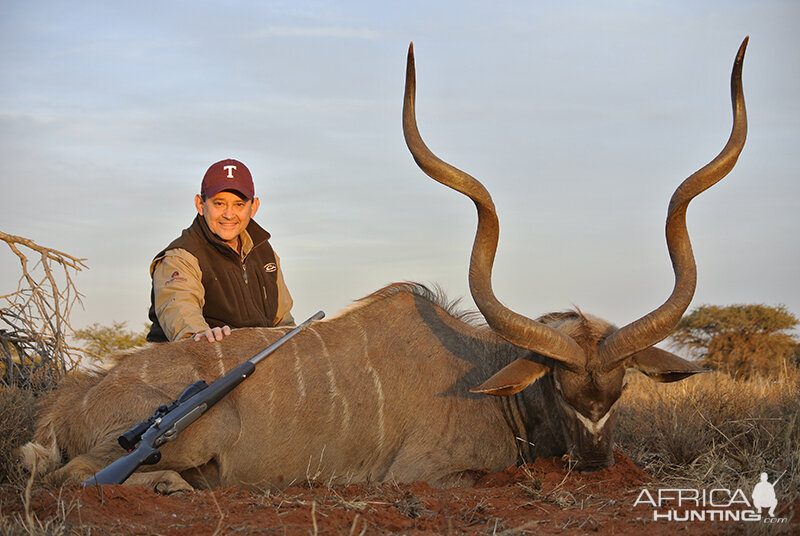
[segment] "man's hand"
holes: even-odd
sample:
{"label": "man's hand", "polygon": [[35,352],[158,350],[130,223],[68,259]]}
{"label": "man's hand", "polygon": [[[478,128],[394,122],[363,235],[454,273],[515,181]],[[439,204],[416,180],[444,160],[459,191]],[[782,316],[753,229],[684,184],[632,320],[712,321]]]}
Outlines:
{"label": "man's hand", "polygon": [[194,341],[200,341],[205,338],[208,342],[212,342],[221,341],[223,337],[231,334],[231,328],[226,325],[221,328],[217,327],[198,333],[194,337]]}

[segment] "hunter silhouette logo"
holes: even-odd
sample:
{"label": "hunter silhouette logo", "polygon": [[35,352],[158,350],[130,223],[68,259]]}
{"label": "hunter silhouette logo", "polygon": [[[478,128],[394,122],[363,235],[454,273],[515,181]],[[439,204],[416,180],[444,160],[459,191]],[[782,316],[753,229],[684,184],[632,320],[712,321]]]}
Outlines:
{"label": "hunter silhouette logo", "polygon": [[777,498],[775,492],[774,487],[783,475],[785,471],[772,483],[769,482],[767,473],[762,472],[760,476],[760,482],[756,484],[752,492],[753,506],[761,513],[762,508],[768,508],[768,512],[769,516],[774,518],[774,512],[777,505]]}

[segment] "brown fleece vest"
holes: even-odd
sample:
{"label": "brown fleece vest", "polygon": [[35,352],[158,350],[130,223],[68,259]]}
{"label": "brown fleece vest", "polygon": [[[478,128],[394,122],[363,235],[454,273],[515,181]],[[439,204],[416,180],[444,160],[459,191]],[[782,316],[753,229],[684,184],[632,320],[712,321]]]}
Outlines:
{"label": "brown fleece vest", "polygon": [[[154,258],[161,258],[167,250],[181,248],[186,250],[198,259],[205,293],[205,302],[202,313],[211,328],[227,325],[232,328],[245,327],[273,327],[278,307],[277,268],[275,254],[268,240],[271,235],[252,220],[246,229],[254,245],[243,261],[237,253],[209,229],[203,217],[197,215],[191,226],[183,231],[181,235]],[[151,283],[151,303],[149,314],[152,325],[146,340],[152,342],[166,342],[167,338],[158,320],[155,310],[154,290]]]}

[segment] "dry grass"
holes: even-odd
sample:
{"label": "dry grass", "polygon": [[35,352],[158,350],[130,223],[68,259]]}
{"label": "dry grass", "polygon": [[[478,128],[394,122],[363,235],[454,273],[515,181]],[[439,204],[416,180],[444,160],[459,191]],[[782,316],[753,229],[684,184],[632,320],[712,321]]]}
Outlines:
{"label": "dry grass", "polygon": [[69,501],[62,499],[60,492],[57,498],[55,514],[43,521],[34,513],[30,503],[34,486],[34,479],[31,475],[25,483],[5,484],[4,487],[15,488],[20,496],[23,509],[21,513],[7,514],[2,510],[0,502],[0,534],[7,536],[60,536],[68,534],[76,535],[91,534],[91,529],[84,531],[80,526],[70,531],[70,523],[66,520],[76,505],[74,500]]}
{"label": "dry grass", "polygon": [[20,475],[20,469],[14,456],[15,449],[32,438],[36,398],[31,390],[21,389],[15,386],[7,387],[0,385],[0,484],[13,480],[17,480]]}
{"label": "dry grass", "polygon": [[[0,501],[0,534],[11,536],[56,536],[68,533],[66,519],[75,504],[59,499],[55,515],[42,522],[32,510],[30,504],[35,485],[32,478],[24,473],[15,456],[15,450],[20,446],[32,438],[36,403],[36,397],[32,391],[14,386],[8,387],[0,385],[0,483],[6,496],[12,494],[19,496],[24,509],[21,514],[7,514]],[[82,534],[81,530],[73,530],[69,534]]]}
{"label": "dry grass", "polygon": [[800,407],[800,379],[796,375],[779,381],[763,379],[736,381],[726,374],[716,372],[697,376],[677,383],[665,384],[656,383],[637,373],[631,373],[627,390],[622,397],[618,422],[617,445],[648,473],[671,485],[684,488],[710,488],[714,487],[750,489],[759,480],[760,472],[767,472],[771,482],[785,471],[775,490],[784,501],[800,499],[800,423],[797,418]]}

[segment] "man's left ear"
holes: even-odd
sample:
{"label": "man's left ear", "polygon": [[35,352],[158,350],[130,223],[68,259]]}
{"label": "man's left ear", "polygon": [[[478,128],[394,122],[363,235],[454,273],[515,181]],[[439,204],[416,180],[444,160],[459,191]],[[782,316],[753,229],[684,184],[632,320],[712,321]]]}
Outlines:
{"label": "man's left ear", "polygon": [[628,365],[629,366],[637,369],[655,381],[664,382],[672,382],[684,379],[694,374],[702,372],[709,372],[709,370],[701,368],[694,364],[670,352],[654,347],[650,347],[635,354],[629,358]]}
{"label": "man's left ear", "polygon": [[254,197],[252,201],[251,214],[251,218],[255,216],[258,209],[260,205],[259,198],[255,197]]}

